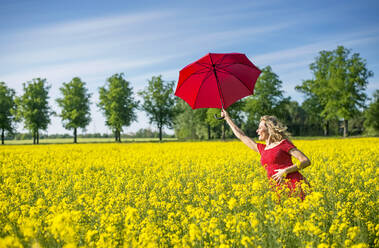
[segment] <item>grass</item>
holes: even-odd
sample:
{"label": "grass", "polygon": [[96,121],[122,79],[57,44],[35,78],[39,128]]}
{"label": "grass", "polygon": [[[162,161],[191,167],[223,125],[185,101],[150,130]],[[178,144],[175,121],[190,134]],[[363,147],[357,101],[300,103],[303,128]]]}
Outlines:
{"label": "grass", "polygon": [[[77,141],[79,143],[115,143],[114,138],[78,138]],[[341,136],[296,136],[294,137],[290,137],[290,139],[295,140],[310,140],[331,139],[345,139]],[[57,139],[40,139],[40,144],[73,144],[73,138],[59,138]],[[159,138],[123,138],[121,143],[142,142],[159,142]],[[190,139],[166,138],[163,138],[162,141],[165,142],[170,141],[193,142],[202,142],[206,141],[209,142],[216,141],[220,141],[221,139],[202,140]],[[5,140],[5,145],[32,145],[34,140],[30,139],[31,140]],[[349,136],[346,138],[363,138],[368,136]],[[237,138],[227,138],[226,141],[235,141]],[[253,140],[258,141],[256,137],[254,137]]]}
{"label": "grass", "polygon": [[[77,141],[79,143],[114,143],[116,139],[112,138],[78,138]],[[73,143],[73,138],[60,138],[58,139],[40,139],[39,142],[41,144],[69,144]],[[123,140],[122,138],[122,143],[131,142],[159,142],[159,138],[124,138]],[[5,145],[29,145],[33,144],[33,140],[31,139],[29,140],[6,140],[4,141]],[[163,138],[162,141],[175,141],[178,139],[174,138]]]}

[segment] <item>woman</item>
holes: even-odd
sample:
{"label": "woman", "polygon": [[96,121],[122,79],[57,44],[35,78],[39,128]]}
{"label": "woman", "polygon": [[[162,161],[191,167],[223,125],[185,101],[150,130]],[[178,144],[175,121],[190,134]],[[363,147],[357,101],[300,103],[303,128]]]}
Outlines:
{"label": "woman", "polygon": [[[303,169],[311,164],[310,160],[288,140],[288,136],[286,132],[286,127],[278,121],[276,117],[267,115],[262,117],[261,118],[257,132],[260,141],[265,141],[266,145],[255,142],[247,136],[233,122],[227,112],[223,109],[220,116],[224,117],[234,133],[242,142],[255,151],[260,153],[261,157],[261,163],[267,171],[268,178],[273,178],[279,186],[285,179],[288,179],[287,184],[292,193],[297,187],[300,187],[301,180],[307,181],[299,172],[299,170]],[[291,155],[300,161],[300,165],[292,165]],[[300,189],[300,196],[302,200],[305,197],[304,192]]]}

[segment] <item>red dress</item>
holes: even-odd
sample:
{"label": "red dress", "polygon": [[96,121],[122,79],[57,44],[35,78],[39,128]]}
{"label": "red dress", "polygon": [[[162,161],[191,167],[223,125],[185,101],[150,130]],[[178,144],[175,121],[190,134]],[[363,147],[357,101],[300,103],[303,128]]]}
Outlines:
{"label": "red dress", "polygon": [[[258,150],[261,155],[261,164],[266,168],[268,178],[272,178],[273,175],[277,173],[275,170],[280,169],[284,169],[292,165],[293,165],[289,151],[294,148],[296,148],[291,142],[286,139],[283,139],[280,144],[272,148],[265,150],[266,145],[257,143]],[[288,185],[292,192],[294,191],[297,185],[301,184],[301,179],[306,181],[304,177],[297,171],[295,172],[289,173],[286,177],[289,181]],[[304,193],[300,188],[301,198],[304,199]]]}

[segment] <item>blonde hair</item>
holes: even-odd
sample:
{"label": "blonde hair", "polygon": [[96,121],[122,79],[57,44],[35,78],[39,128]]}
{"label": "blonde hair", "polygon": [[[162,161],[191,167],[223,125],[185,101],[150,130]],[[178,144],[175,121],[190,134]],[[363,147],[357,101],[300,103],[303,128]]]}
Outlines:
{"label": "blonde hair", "polygon": [[267,128],[269,135],[269,141],[272,142],[278,142],[284,139],[289,139],[290,134],[287,130],[287,126],[286,126],[279,121],[275,116],[263,115],[260,120],[261,122],[262,120]]}

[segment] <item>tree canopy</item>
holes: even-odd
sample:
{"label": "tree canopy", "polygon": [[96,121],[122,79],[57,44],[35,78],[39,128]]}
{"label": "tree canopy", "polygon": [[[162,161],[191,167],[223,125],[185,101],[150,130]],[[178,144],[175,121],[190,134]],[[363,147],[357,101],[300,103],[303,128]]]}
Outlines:
{"label": "tree canopy", "polygon": [[266,115],[273,115],[281,119],[285,119],[286,117],[285,104],[289,103],[289,98],[286,98],[283,96],[282,83],[277,74],[275,74],[270,66],[266,66],[266,67],[262,69],[262,72],[256,83],[253,95],[246,98],[246,102],[244,110],[247,114],[247,134],[251,136],[255,135],[255,131],[259,123],[261,116]]}
{"label": "tree canopy", "polygon": [[5,132],[6,131],[12,134],[14,132],[15,114],[16,109],[15,98],[15,92],[14,90],[7,87],[4,82],[0,82],[0,122],[1,136],[1,140],[2,144],[4,144]]}
{"label": "tree canopy", "polygon": [[129,82],[124,79],[124,74],[123,73],[119,74],[115,74],[107,79],[107,84],[99,89],[99,95],[100,101],[98,106],[103,112],[106,119],[106,125],[110,127],[115,134],[115,140],[121,142],[121,133],[123,130],[122,126],[128,126],[137,119],[135,111],[138,106],[138,101],[135,100],[133,96],[133,91],[131,86]]}
{"label": "tree canopy", "polygon": [[85,82],[82,82],[80,78],[76,77],[68,83],[64,83],[60,90],[62,98],[55,99],[62,110],[59,115],[62,119],[64,128],[69,130],[74,129],[74,143],[77,143],[77,128],[85,128],[90,122],[90,100],[91,94],[88,93],[88,90],[85,86]]}
{"label": "tree canopy", "polygon": [[207,135],[208,124],[205,122],[207,109],[197,109],[193,110],[185,101],[180,98],[176,98],[176,102],[175,106],[177,114],[174,121],[174,128],[176,136],[179,138],[202,139]]}
{"label": "tree canopy", "polygon": [[50,121],[50,117],[54,112],[50,108],[48,104],[49,95],[48,97],[49,90],[51,86],[47,84],[46,79],[36,78],[23,84],[23,88],[24,94],[20,97],[16,98],[16,101],[18,109],[17,114],[18,118],[22,119],[24,123],[25,128],[30,130],[33,135],[33,144],[39,143],[39,130],[46,130]]}
{"label": "tree canopy", "polygon": [[156,124],[159,131],[159,137],[162,141],[162,129],[165,125],[170,128],[174,125],[174,118],[176,114],[174,94],[173,93],[173,89],[175,82],[171,81],[166,82],[162,80],[162,76],[160,75],[158,76],[153,76],[148,82],[148,86],[143,90],[137,93],[142,97],[144,101],[140,108],[147,113],[150,123]]}
{"label": "tree canopy", "polygon": [[321,51],[316,59],[309,67],[313,73],[313,79],[303,81],[302,85],[295,87],[305,94],[307,99],[312,99],[312,102],[319,106],[321,110],[320,115],[325,122],[335,119],[343,119],[344,123],[344,136],[347,136],[348,130],[348,120],[358,114],[360,108],[363,108],[367,97],[365,90],[368,83],[368,78],[374,74],[367,69],[365,60],[361,58],[359,54],[355,53],[350,56],[351,50],[339,45],[334,51]]}

